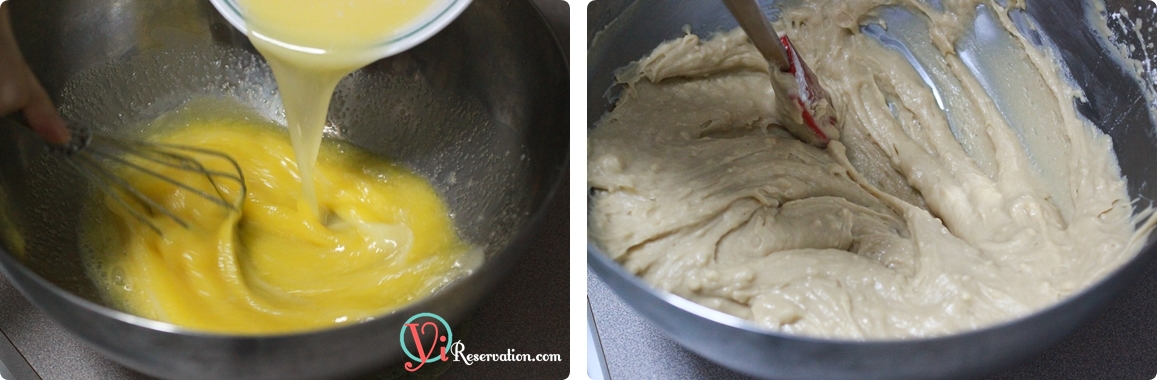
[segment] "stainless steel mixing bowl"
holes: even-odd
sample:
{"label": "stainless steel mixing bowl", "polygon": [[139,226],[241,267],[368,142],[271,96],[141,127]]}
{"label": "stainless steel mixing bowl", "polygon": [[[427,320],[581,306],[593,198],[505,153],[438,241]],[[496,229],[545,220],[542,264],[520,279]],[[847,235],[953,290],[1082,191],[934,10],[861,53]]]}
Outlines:
{"label": "stainless steel mixing bowl", "polygon": [[[1063,302],[1026,317],[980,330],[936,338],[892,341],[850,341],[817,339],[770,332],[752,323],[691,302],[669,293],[655,290],[600,252],[596,242],[588,243],[588,266],[624,301],[673,340],[692,351],[719,364],[755,377],[791,379],[838,379],[971,378],[996,371],[1023,360],[1057,342],[1095,315],[1157,255],[1152,235],[1141,253],[1107,278]],[[1157,198],[1157,174],[1152,159],[1157,140],[1149,108],[1140,86],[1153,87],[1149,80],[1139,82],[1111,59],[1108,50],[1094,35],[1084,17],[1088,4],[1078,0],[1028,1],[1027,12],[1040,23],[1042,33],[1055,42],[1058,52],[1089,99],[1076,105],[1082,114],[1111,136],[1122,172],[1128,179],[1128,189],[1140,210]],[[588,8],[590,40],[588,47],[589,116],[592,123],[607,111],[616,90],[612,88],[614,70],[645,55],[661,42],[681,36],[684,24],[702,36],[719,29],[732,29],[736,25],[720,1],[647,0],[598,0]],[[1151,15],[1155,7],[1147,0],[1108,0],[1108,11],[1124,8],[1132,15]],[[1122,43],[1132,44],[1152,42],[1157,31],[1142,29],[1140,42],[1131,28],[1110,28]],[[1150,59],[1140,47],[1131,54],[1136,60]]]}
{"label": "stainless steel mixing bowl", "polygon": [[[398,334],[406,318],[420,312],[434,312],[453,324],[462,321],[528,246],[534,230],[565,171],[568,137],[568,86],[566,61],[545,20],[528,0],[476,0],[459,19],[424,44],[355,72],[340,84],[331,107],[328,134],[401,162],[430,180],[449,203],[457,227],[467,241],[485,248],[486,262],[480,269],[425,300],[368,322],[315,332],[268,336],[232,336],[200,333],[108,309],[82,267],[77,235],[80,211],[92,189],[27,131],[0,122],[0,272],[45,314],[101,353],[145,374],[166,378],[326,378],[356,375],[388,365],[402,366]],[[84,120],[112,134],[138,133],[142,123],[198,97],[234,99],[277,121],[283,118],[271,73],[246,40],[204,0],[11,0],[14,29],[28,61],[67,117]]]}

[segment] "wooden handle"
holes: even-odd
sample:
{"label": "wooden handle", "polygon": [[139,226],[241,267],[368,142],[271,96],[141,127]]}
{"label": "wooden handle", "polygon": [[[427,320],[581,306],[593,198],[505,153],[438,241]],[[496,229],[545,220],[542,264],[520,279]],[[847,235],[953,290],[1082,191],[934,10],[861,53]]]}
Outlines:
{"label": "wooden handle", "polygon": [[791,66],[783,46],[775,30],[760,8],[757,0],[722,0],[735,18],[740,26],[746,33],[748,37],[769,63],[777,67],[782,71],[789,71]]}

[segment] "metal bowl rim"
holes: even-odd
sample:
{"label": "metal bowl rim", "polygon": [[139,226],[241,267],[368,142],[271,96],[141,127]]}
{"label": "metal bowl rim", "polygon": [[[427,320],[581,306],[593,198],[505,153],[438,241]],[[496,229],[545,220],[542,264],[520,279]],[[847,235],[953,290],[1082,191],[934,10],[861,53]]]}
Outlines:
{"label": "metal bowl rim", "polygon": [[[814,344],[851,345],[865,348],[870,347],[913,345],[950,341],[966,337],[991,334],[999,330],[1010,328],[1042,315],[1051,313],[1087,296],[1097,289],[1121,275],[1123,271],[1140,265],[1149,260],[1157,250],[1157,244],[1151,244],[1140,251],[1133,257],[1103,277],[1059,301],[1039,310],[1008,320],[976,329],[934,336],[893,339],[863,339],[827,338],[781,332],[762,327],[754,322],[713,309],[666,291],[654,288],[635,275],[629,273],[619,264],[604,253],[593,240],[588,239],[587,248],[588,262],[592,260],[599,263],[588,263],[588,270],[594,265],[606,266],[615,275],[624,279],[633,286],[642,290],[650,297],[657,298],[670,305],[711,323],[719,324],[746,332],[791,341]],[[611,287],[612,291],[618,294],[617,290]],[[634,308],[634,304],[626,303]]]}

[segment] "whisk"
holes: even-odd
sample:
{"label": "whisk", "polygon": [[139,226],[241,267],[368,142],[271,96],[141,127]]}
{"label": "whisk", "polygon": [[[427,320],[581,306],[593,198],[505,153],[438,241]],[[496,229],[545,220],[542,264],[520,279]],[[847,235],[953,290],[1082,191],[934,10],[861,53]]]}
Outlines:
{"label": "whisk", "polygon": [[[70,122],[68,126],[73,136],[67,145],[50,145],[50,151],[62,155],[67,163],[125,209],[136,219],[163,237],[162,229],[138,208],[143,208],[153,214],[163,215],[184,228],[189,228],[189,223],[138,189],[120,176],[127,171],[118,171],[117,167],[140,172],[207,200],[211,203],[235,211],[239,211],[247,192],[243,173],[238,162],[228,155],[217,151],[182,145],[157,143],[99,133],[82,123]],[[148,166],[170,168],[203,176],[213,190],[207,191],[165,175]],[[201,160],[221,160],[228,164],[225,170],[210,169]],[[235,195],[222,189],[226,182],[237,182],[240,190]],[[24,126],[29,125],[23,117],[17,114],[9,117],[15,122]],[[145,165],[146,161],[160,166]],[[134,208],[130,203],[140,206]]]}

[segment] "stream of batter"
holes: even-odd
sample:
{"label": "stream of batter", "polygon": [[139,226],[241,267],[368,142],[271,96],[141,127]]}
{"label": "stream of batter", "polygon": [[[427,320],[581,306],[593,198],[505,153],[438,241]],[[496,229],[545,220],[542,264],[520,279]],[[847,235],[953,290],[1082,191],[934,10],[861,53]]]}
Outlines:
{"label": "stream of batter", "polygon": [[[985,327],[1037,311],[1089,286],[1134,256],[1152,227],[1147,211],[1135,215],[1108,138],[1076,113],[1073,100],[1081,94],[1067,83],[1055,60],[1019,35],[1008,9],[1023,8],[1023,1],[946,1],[818,0],[785,9],[776,28],[788,34],[831,95],[843,132],[825,151],[800,142],[779,127],[766,63],[740,30],[719,33],[704,41],[693,35],[667,42],[616,74],[624,88],[615,108],[598,121],[588,140],[588,184],[592,190],[589,235],[611,257],[655,287],[775,330],[811,336],[846,339],[882,339],[936,336]],[[1009,65],[1000,85],[1024,93],[1018,102],[994,100],[958,52],[979,13],[986,13],[992,27],[1011,41],[994,60]],[[865,32],[884,10],[902,8],[923,21],[932,80],[945,85],[935,94],[904,56]]]}

